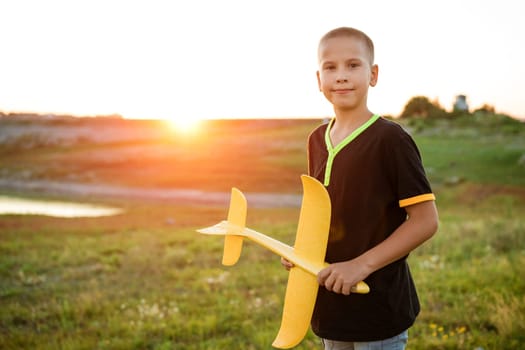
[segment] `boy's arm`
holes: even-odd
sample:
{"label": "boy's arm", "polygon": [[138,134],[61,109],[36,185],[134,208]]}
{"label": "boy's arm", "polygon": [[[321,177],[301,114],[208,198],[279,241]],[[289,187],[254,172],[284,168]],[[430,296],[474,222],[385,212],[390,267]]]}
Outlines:
{"label": "boy's arm", "polygon": [[438,216],[436,207],[434,201],[425,201],[405,207],[409,218],[402,224],[385,240],[378,245],[354,259],[338,263],[334,263],[319,272],[318,277],[318,283],[330,291],[349,295],[351,287],[363,280],[375,271],[405,256],[424,242],[433,236],[438,227]]}

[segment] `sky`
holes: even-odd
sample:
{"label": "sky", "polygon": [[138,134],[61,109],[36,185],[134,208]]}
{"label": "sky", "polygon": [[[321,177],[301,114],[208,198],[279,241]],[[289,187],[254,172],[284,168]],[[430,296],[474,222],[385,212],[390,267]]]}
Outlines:
{"label": "sky", "polygon": [[327,117],[333,114],[332,108],[319,91],[315,75],[317,68],[317,44],[323,33],[340,26],[351,26],[365,31],[375,43],[379,77],[377,86],[370,89],[368,103],[372,112],[398,116],[412,96],[425,96],[450,110],[457,94],[465,94],[472,110],[487,103],[498,111],[525,120],[525,2],[520,0],[427,0],[370,1],[330,0],[256,0],[187,1],[133,0],[0,0],[0,111],[69,114],[81,116],[119,114],[126,118],[166,119]]}

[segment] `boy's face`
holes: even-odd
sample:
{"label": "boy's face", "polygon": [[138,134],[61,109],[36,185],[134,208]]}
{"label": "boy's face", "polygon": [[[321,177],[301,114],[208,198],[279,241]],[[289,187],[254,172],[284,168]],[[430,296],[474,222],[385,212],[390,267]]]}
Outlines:
{"label": "boy's face", "polygon": [[346,36],[329,38],[319,45],[319,69],[317,72],[317,77],[320,90],[333,105],[335,109],[342,110],[357,110],[363,107],[366,108],[368,87],[376,85],[378,73],[378,67],[370,62],[370,53],[365,43],[358,38]]}

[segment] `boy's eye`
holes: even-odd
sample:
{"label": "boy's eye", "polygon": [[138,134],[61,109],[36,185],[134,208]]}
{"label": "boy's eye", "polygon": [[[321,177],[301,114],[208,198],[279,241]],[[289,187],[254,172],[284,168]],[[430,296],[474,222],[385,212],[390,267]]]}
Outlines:
{"label": "boy's eye", "polygon": [[325,70],[329,70],[330,71],[335,69],[335,66],[333,65],[327,65],[329,66],[325,66]]}
{"label": "boy's eye", "polygon": [[351,63],[349,64],[350,68],[355,68],[359,67],[359,63]]}

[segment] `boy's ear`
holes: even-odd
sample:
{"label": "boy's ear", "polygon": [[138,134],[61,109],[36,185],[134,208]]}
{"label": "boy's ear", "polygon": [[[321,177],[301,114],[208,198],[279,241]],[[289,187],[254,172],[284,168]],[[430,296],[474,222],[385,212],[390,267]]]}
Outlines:
{"label": "boy's ear", "polygon": [[316,75],[318,84],[319,91],[322,91],[320,76],[320,75],[319,71],[316,71]]}
{"label": "boy's ear", "polygon": [[370,85],[370,86],[374,87],[377,83],[378,77],[378,71],[379,69],[377,64],[374,64],[371,68]]}

